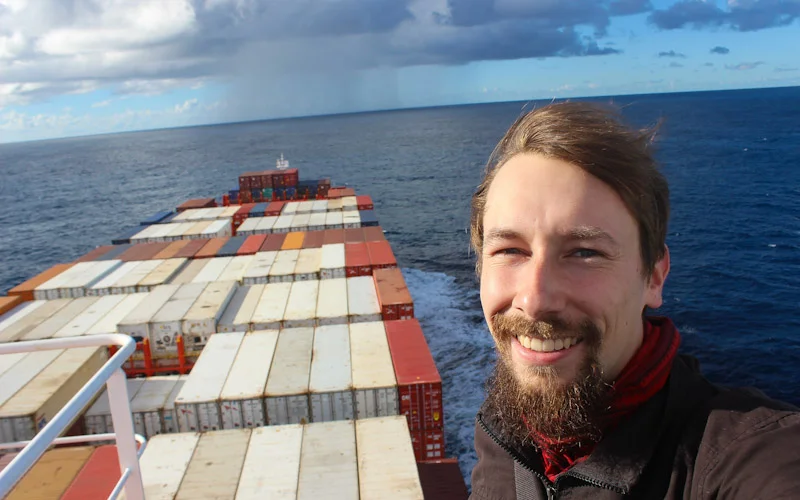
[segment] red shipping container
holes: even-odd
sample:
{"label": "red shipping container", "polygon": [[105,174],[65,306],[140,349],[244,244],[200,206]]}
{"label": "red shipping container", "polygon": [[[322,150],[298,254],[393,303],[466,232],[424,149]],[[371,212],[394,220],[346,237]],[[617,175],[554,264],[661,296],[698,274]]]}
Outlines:
{"label": "red shipping container", "polygon": [[343,229],[330,229],[328,230],[324,230],[323,245],[332,244],[345,243],[345,234]]}
{"label": "red shipping container", "polygon": [[75,261],[76,263],[83,262],[93,261],[115,248],[115,246],[111,245],[107,245],[103,246],[97,247],[84,255]]}
{"label": "red shipping container", "polygon": [[327,186],[319,185],[317,191],[317,197],[320,199],[325,199],[329,198],[329,186]]}
{"label": "red shipping container", "polygon": [[239,176],[239,185],[240,191],[249,190],[251,189],[250,183],[250,179],[248,175],[244,173],[244,175]]}
{"label": "red shipping container", "polygon": [[154,256],[164,250],[172,242],[155,242],[149,243],[135,244],[117,257],[118,260],[127,261],[135,261],[150,260],[154,258]]}
{"label": "red shipping container", "polygon": [[334,199],[342,197],[341,192],[343,188],[335,187],[330,187],[327,193],[327,197],[330,199]]}
{"label": "red shipping container", "polygon": [[279,216],[282,210],[286,203],[285,201],[272,201],[267,207],[265,212],[265,216]]}
{"label": "red shipping container", "polygon": [[283,181],[285,187],[296,187],[299,181],[298,169],[294,168],[292,168],[282,171]]}
{"label": "red shipping container", "polygon": [[107,499],[114,488],[120,477],[119,463],[116,446],[112,445],[107,445],[96,448],[61,498],[61,500],[94,500]]}
{"label": "red shipping container", "polygon": [[281,248],[288,233],[278,233],[276,234],[268,234],[266,238],[259,251],[279,251]]}
{"label": "red shipping container", "polygon": [[305,237],[303,241],[303,245],[302,248],[319,248],[323,245],[324,231],[311,231],[305,233]]}
{"label": "red shipping container", "polygon": [[442,385],[440,376],[419,323],[416,319],[385,322],[387,337],[397,380],[400,403],[400,413],[406,416],[411,430],[429,429],[443,429],[443,416]]}
{"label": "red shipping container", "polygon": [[355,192],[353,188],[343,188],[341,191],[341,197],[354,196],[356,196]]}
{"label": "red shipping container", "polygon": [[174,258],[177,252],[187,245],[191,240],[177,240],[168,244],[166,248],[153,256],[153,259],[163,259]]}
{"label": "red shipping container", "polygon": [[242,204],[240,209],[233,215],[232,222],[233,229],[237,229],[244,221],[248,217],[250,210],[256,205],[253,203],[249,203],[245,204]]}
{"label": "red shipping container", "polygon": [[369,195],[360,195],[356,197],[357,209],[360,210],[373,210],[374,206],[373,201]]}
{"label": "red shipping container", "polygon": [[195,240],[191,240],[172,257],[175,258],[183,258],[192,259],[201,248],[207,244],[208,240],[206,239],[199,239]]}
{"label": "red shipping container", "polygon": [[269,171],[265,171],[260,174],[262,188],[272,188],[273,186],[273,177],[271,172]]}
{"label": "red shipping container", "polygon": [[14,296],[0,297],[0,315],[4,314],[24,302],[22,297],[18,295]]}
{"label": "red shipping container", "polygon": [[364,238],[366,242],[375,241],[385,241],[386,239],[382,229],[380,226],[372,226],[370,227],[363,227],[361,228],[364,234]]}
{"label": "red shipping container", "polygon": [[345,243],[345,271],[346,277],[369,276],[372,274],[366,243]]}
{"label": "red shipping container", "polygon": [[262,173],[252,172],[249,175],[251,190],[261,189],[265,186],[262,185]]}
{"label": "red shipping container", "polygon": [[194,256],[195,259],[216,257],[217,252],[225,245],[230,238],[228,237],[220,237],[216,238],[212,238],[207,240],[199,240],[201,241],[205,241],[206,243]]}
{"label": "red shipping container", "polygon": [[385,269],[397,267],[397,261],[391,249],[389,242],[384,240],[385,241],[372,241],[366,243],[369,255],[370,263],[373,269]]}
{"label": "red shipping container", "polygon": [[417,465],[420,481],[423,491],[424,500],[467,500],[469,495],[466,486],[462,473],[459,467],[458,460],[454,458],[445,458],[445,459],[423,462],[419,462]]}
{"label": "red shipping container", "polygon": [[253,201],[252,196],[252,192],[248,190],[244,190],[240,191],[240,200],[239,200],[241,204],[252,203]]}
{"label": "red shipping container", "polygon": [[442,460],[445,456],[445,450],[444,431],[441,429],[429,429],[425,430],[410,430],[412,445],[414,450],[416,461],[421,462],[436,460]]}
{"label": "red shipping container", "polygon": [[414,317],[414,307],[412,298],[405,282],[401,271],[397,268],[391,268],[387,269],[378,269],[373,271],[373,278],[376,288],[379,303],[381,307],[382,317],[383,321],[411,319]]}
{"label": "red shipping container", "polygon": [[200,198],[196,199],[191,199],[178,206],[177,209],[178,212],[189,209],[202,208],[211,208],[217,206],[215,198]]}
{"label": "red shipping container", "polygon": [[237,252],[237,255],[248,255],[257,253],[263,244],[267,236],[268,235],[260,234],[258,235],[253,235],[248,237],[242,245]]}
{"label": "red shipping container", "polygon": [[348,228],[344,229],[345,243],[359,243],[365,241],[364,237],[364,233],[362,228]]}

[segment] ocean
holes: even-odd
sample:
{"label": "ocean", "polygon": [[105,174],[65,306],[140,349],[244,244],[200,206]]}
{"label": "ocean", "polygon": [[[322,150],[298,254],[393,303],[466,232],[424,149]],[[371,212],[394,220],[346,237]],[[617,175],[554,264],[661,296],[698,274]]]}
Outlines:
{"label": "ocean", "polygon": [[[473,258],[468,247],[469,202],[492,148],[520,112],[544,102],[515,102],[393,111],[210,126],[0,145],[0,293],[56,263],[71,261],[158,210],[171,209],[190,197],[217,196],[235,187],[240,172],[271,168],[282,152],[304,179],[326,177],[373,197],[377,214],[407,279],[419,317],[444,381],[447,454],[458,457],[467,481],[476,459],[472,447],[474,416],[483,398],[482,385],[494,362],[493,345],[481,314]],[[621,104],[628,119],[641,127],[663,120],[657,154],[670,185],[672,210],[668,236],[672,267],[665,289],[665,304],[656,313],[672,316],[682,335],[681,351],[698,357],[708,378],[722,384],[755,386],[771,396],[800,405],[800,163],[800,88],[771,89],[630,96],[597,99]]]}

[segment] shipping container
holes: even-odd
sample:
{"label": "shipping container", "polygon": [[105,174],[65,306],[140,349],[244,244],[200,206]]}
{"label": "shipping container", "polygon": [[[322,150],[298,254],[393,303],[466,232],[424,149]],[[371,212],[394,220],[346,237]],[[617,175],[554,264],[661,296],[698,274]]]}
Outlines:
{"label": "shipping container", "polygon": [[138,226],[138,231],[134,234],[130,235],[129,242],[135,244],[140,244],[148,242],[152,236],[158,231],[163,230],[163,226],[153,225],[148,226]]}
{"label": "shipping container", "polygon": [[177,337],[182,334],[183,318],[198,299],[201,293],[205,290],[207,283],[188,283],[180,286],[178,290],[162,305],[149,321],[148,332],[151,353],[162,354],[169,352],[177,352]]}
{"label": "shipping container", "polygon": [[[307,231],[309,228],[309,223],[311,215],[310,213],[297,213],[292,220],[290,227],[292,231]],[[303,203],[308,203],[306,202],[300,202]]]}
{"label": "shipping container", "polygon": [[204,240],[194,240],[190,241],[173,256],[173,258],[181,258],[194,259],[197,252],[201,250],[208,242]]}
{"label": "shipping container", "polygon": [[[84,424],[87,434],[96,434],[113,433],[114,429],[111,415],[110,406],[107,389],[105,387],[83,416]],[[133,400],[145,382],[144,378],[126,379],[126,389],[129,402]]]}
{"label": "shipping container", "polygon": [[276,251],[259,251],[246,269],[242,277],[243,283],[247,285],[258,284],[267,284],[269,272],[277,256],[278,252]]}
{"label": "shipping container", "polygon": [[138,293],[122,295],[122,301],[91,327],[87,330],[86,335],[91,335],[113,333],[118,333],[118,324],[140,303],[148,296],[148,293]]}
{"label": "shipping container", "polygon": [[276,258],[271,267],[268,276],[268,283],[285,282],[290,282],[294,281],[294,270],[296,267],[299,256],[299,250],[283,250],[277,253]]}
{"label": "shipping container", "polygon": [[162,210],[144,219],[140,223],[140,225],[150,225],[159,223],[163,221],[174,214],[174,212],[167,210]]}
{"label": "shipping container", "polygon": [[379,226],[379,221],[373,210],[359,210],[359,215],[361,227],[370,227]]}
{"label": "shipping container", "polygon": [[142,226],[134,226],[123,231],[111,240],[112,244],[117,245],[126,244],[130,243],[130,238],[138,233],[142,230]]}
{"label": "shipping container", "polygon": [[51,336],[54,338],[69,337],[86,335],[92,327],[110,312],[125,299],[126,295],[114,295],[101,297],[73,319]]}
{"label": "shipping container", "polygon": [[328,200],[316,200],[313,202],[312,209],[312,213],[323,213],[328,211]]}
{"label": "shipping container", "polygon": [[301,232],[291,232],[287,234],[282,246],[280,250],[298,250],[302,247],[302,243],[305,235],[305,233]]}
{"label": "shipping container", "polygon": [[385,236],[381,227],[366,227],[361,229],[364,234],[366,242],[375,241],[384,241],[386,240]]}
{"label": "shipping container", "polygon": [[360,228],[361,226],[360,212],[355,210],[351,211],[343,211],[343,227],[347,229],[348,228]]}
{"label": "shipping container", "polygon": [[50,279],[38,285],[33,291],[33,299],[38,300],[51,299],[49,300],[59,298],[59,289],[77,274],[79,274],[87,263],[77,263],[62,272],[55,275]]}
{"label": "shipping container", "polygon": [[211,336],[193,368],[191,373],[175,400],[175,406],[178,417],[179,428],[181,432],[202,432],[221,429],[222,424],[219,406],[219,396],[245,333],[235,332]]}
{"label": "shipping container", "polygon": [[86,290],[86,295],[91,296],[101,296],[110,295],[114,284],[138,266],[142,262],[138,261],[129,261],[124,263],[99,281]]}
{"label": "shipping container", "polygon": [[346,255],[344,242],[335,244],[325,244],[321,247],[320,262],[320,279],[346,278],[345,263],[346,265]]}
{"label": "shipping container", "polygon": [[117,448],[113,445],[106,445],[95,448],[88,460],[59,500],[96,500],[108,498],[116,485],[120,474]]}
{"label": "shipping container", "polygon": [[414,305],[401,271],[397,268],[391,268],[389,269],[376,269],[373,274],[378,299],[381,309],[382,319],[386,321],[404,319],[410,319],[414,317]]}
{"label": "shipping container", "polygon": [[81,257],[75,261],[75,263],[92,261],[96,260],[103,255],[114,249],[114,245],[103,245],[95,248]]}
{"label": "shipping container", "polygon": [[183,332],[186,352],[199,352],[208,340],[216,331],[217,323],[239,286],[238,282],[228,281],[211,282],[183,318]]}
{"label": "shipping container", "polygon": [[325,422],[337,420],[352,420],[354,416],[354,409],[351,360],[350,352],[349,329],[347,324],[334,325],[317,327],[314,334],[313,349],[309,385],[309,394],[312,422]]}
{"label": "shipping container", "polygon": [[265,400],[269,425],[279,425],[293,423],[308,423],[310,419],[310,411],[308,398],[310,366],[312,357],[314,332],[314,328],[291,328],[281,330],[279,337],[273,362],[266,385]]}
{"label": "shipping container", "polygon": [[328,209],[327,207],[328,212],[337,211],[341,211],[342,209],[342,202],[341,198],[336,198],[334,199],[329,199],[328,202]]}
{"label": "shipping container", "polygon": [[291,500],[297,498],[297,492],[303,435],[303,425],[288,425],[276,427],[261,427],[253,429],[242,469],[235,500],[280,500],[284,499]]}
{"label": "shipping container", "polygon": [[318,249],[322,247],[324,236],[324,231],[310,231],[305,233],[305,237],[303,243],[302,249]]}
{"label": "shipping container", "polygon": [[262,218],[253,217],[244,219],[242,223],[238,227],[235,234],[240,235],[249,236],[255,234],[257,227]]}
{"label": "shipping container", "polygon": [[28,314],[18,318],[10,318],[15,320],[0,330],[0,343],[10,342],[18,340],[69,304],[73,302],[73,299],[58,299],[54,300],[40,301],[41,305]]}
{"label": "shipping container", "polygon": [[179,288],[179,285],[171,284],[157,286],[118,323],[118,329],[119,333],[125,333],[139,340],[148,339],[149,325],[152,318],[155,314],[169,299]]}
{"label": "shipping container", "polygon": [[363,242],[359,243],[345,243],[345,271],[347,277],[367,276],[371,276],[372,272],[366,243]]}
{"label": "shipping container", "polygon": [[342,202],[342,210],[348,212],[358,212],[358,206],[357,201],[355,196],[345,196],[341,198]]}
{"label": "shipping container", "polygon": [[0,376],[9,371],[27,355],[27,353],[22,353],[4,354],[0,355]]}
{"label": "shipping container", "polygon": [[135,432],[149,439],[154,436],[165,432],[163,418],[164,408],[169,397],[178,382],[178,376],[155,376],[144,379],[144,383],[132,399],[130,405]]}
{"label": "shipping container", "polygon": [[191,199],[178,206],[176,210],[179,212],[190,209],[206,208],[211,207],[216,207],[216,200],[213,198],[199,198],[197,199]]}
{"label": "shipping container", "polygon": [[215,257],[220,248],[226,243],[228,238],[212,238],[207,240],[201,240],[206,243],[194,254],[193,259],[202,259]]}
{"label": "shipping container", "polygon": [[347,283],[345,278],[334,278],[319,281],[319,294],[316,312],[317,324],[321,326],[328,325],[348,324],[348,302]]}
{"label": "shipping container", "polygon": [[405,419],[401,417],[387,417],[378,419],[359,420],[355,422],[356,432],[356,444],[358,452],[358,469],[361,500],[382,499],[423,500],[423,495],[413,451],[409,438],[409,431]]}
{"label": "shipping container", "polygon": [[305,281],[296,281],[292,283],[289,296],[282,323],[284,328],[308,327],[312,327],[316,325],[316,312],[319,287],[319,280],[309,280]]}
{"label": "shipping container", "polygon": [[180,375],[176,384],[166,401],[163,412],[163,421],[165,433],[175,433],[179,432],[178,425],[179,420],[175,405],[175,401],[180,391],[188,378],[188,375]]}
{"label": "shipping container", "polygon": [[154,259],[170,259],[175,258],[175,255],[184,247],[189,243],[189,240],[180,239],[176,241],[172,241],[165,249],[153,256]]}
{"label": "shipping container", "polygon": [[266,238],[264,243],[260,249],[260,251],[279,251],[281,248],[286,236],[286,233],[279,234],[269,234]]}
{"label": "shipping container", "polygon": [[88,347],[67,350],[53,361],[22,389],[0,407],[0,442],[8,442],[29,440],[33,438],[103,365],[108,358],[107,349],[103,347]]}
{"label": "shipping container", "polygon": [[37,351],[28,353],[11,366],[6,372],[0,375],[0,408],[16,394],[22,389],[53,361],[65,351],[62,350],[51,350],[47,351]]}
{"label": "shipping container", "polygon": [[400,405],[400,413],[406,416],[411,430],[428,429],[443,429],[443,414],[442,381],[419,323],[415,318],[410,320],[388,321],[384,323],[398,386]]}
{"label": "shipping container", "polygon": [[227,499],[234,498],[250,438],[250,429],[234,429],[202,434],[198,442],[193,455],[188,465],[175,500],[216,499]]}
{"label": "shipping container", "polygon": [[374,205],[372,199],[369,195],[357,195],[356,198],[357,209],[361,211],[362,210],[374,210]]}
{"label": "shipping container", "polygon": [[51,267],[32,278],[10,289],[7,293],[8,296],[18,296],[27,301],[31,301],[35,299],[34,294],[36,289],[47,282],[61,274],[75,265],[73,262],[66,264],[57,264]]}
{"label": "shipping container", "polygon": [[326,213],[326,219],[325,223],[326,229],[344,229],[343,213],[339,211],[330,211]]}
{"label": "shipping container", "polygon": [[246,236],[235,236],[230,238],[222,248],[218,251],[217,255],[218,257],[231,256],[236,256],[239,249],[246,240]]}
{"label": "shipping container", "polygon": [[[0,318],[0,339],[3,338],[2,332],[11,327],[32,313],[37,309],[48,303],[48,301],[42,300],[37,300],[33,301],[23,302],[12,309],[4,313]],[[21,299],[18,295],[14,297]]]}
{"label": "shipping container", "polygon": [[395,415],[399,413],[397,385],[388,344],[383,323],[379,322],[349,324],[353,385],[357,418],[366,418]]}
{"label": "shipping container", "polygon": [[117,260],[104,261],[88,262],[76,264],[72,269],[76,269],[80,266],[86,266],[79,273],[72,277],[69,281],[65,282],[59,290],[59,298],[76,298],[86,296],[86,289],[89,288],[121,266],[124,262]]}
{"label": "shipping container", "polygon": [[326,229],[324,232],[323,241],[323,245],[336,244],[341,244],[345,243],[345,234],[343,229]]}
{"label": "shipping container", "polygon": [[205,266],[208,265],[209,259],[191,259],[185,267],[175,276],[168,283],[180,285],[192,282],[199,272],[200,273]]}
{"label": "shipping container", "polygon": [[448,500],[467,500],[469,495],[459,466],[458,459],[453,458],[427,462],[417,463],[418,472],[425,499]]}
{"label": "shipping container", "polygon": [[[204,234],[208,229],[212,225],[213,221],[192,221],[188,223],[187,221],[187,226],[183,229],[182,238],[187,239],[193,240],[198,239],[203,239],[207,238]],[[190,227],[188,224],[192,224]],[[207,236],[211,238],[211,235]]]}
{"label": "shipping container", "polygon": [[287,209],[290,205],[287,204],[287,206],[282,213],[275,222],[272,228],[272,233],[286,233],[290,232],[291,224],[295,214],[287,212]]}
{"label": "shipping container", "polygon": [[53,449],[43,455],[5,498],[8,500],[57,499],[64,493],[91,455],[94,449],[90,445],[73,447]]}
{"label": "shipping container", "polygon": [[256,203],[251,209],[248,215],[248,218],[253,217],[263,217],[266,211],[268,203]]}
{"label": "shipping container", "polygon": [[266,285],[252,316],[251,321],[252,328],[255,330],[264,330],[279,329],[282,323],[292,284],[288,282],[283,282],[279,283],[270,283]]}
{"label": "shipping container", "polygon": [[54,334],[63,328],[97,301],[100,297],[83,297],[78,299],[74,299],[68,304],[50,317],[28,332],[18,339],[25,341],[47,339],[52,338]]}
{"label": "shipping container", "polygon": [[244,274],[254,259],[254,255],[246,255],[242,256],[235,256],[222,272],[217,279],[217,281],[231,281],[242,282]]}
{"label": "shipping container", "polygon": [[410,430],[412,446],[414,450],[415,456],[418,461],[440,460],[445,457],[445,450],[444,433],[443,429],[419,429],[419,430]]}
{"label": "shipping container", "polygon": [[169,283],[172,278],[176,276],[187,263],[189,259],[181,258],[171,258],[162,261],[159,265],[139,282],[137,286],[137,291],[142,292],[150,291],[154,286]]}
{"label": "shipping container", "polygon": [[222,415],[222,425],[224,429],[252,428],[267,425],[267,419],[263,396],[273,360],[279,334],[277,330],[258,330],[246,334],[243,339],[224,385],[220,394],[220,407]]}
{"label": "shipping container", "polygon": [[232,234],[232,227],[230,219],[223,219],[214,221],[209,225],[207,229],[202,232],[202,238],[226,237],[230,237]]}
{"label": "shipping container", "polygon": [[397,268],[397,262],[395,257],[388,242],[384,240],[385,241],[375,241],[366,243],[369,256],[370,264],[373,270],[378,269]]}
{"label": "shipping container", "polygon": [[237,252],[237,255],[252,255],[257,253],[264,242],[266,235],[262,234],[255,234],[257,235],[248,236],[244,243]]}
{"label": "shipping container", "polygon": [[288,202],[284,207],[281,213],[281,215],[289,215],[293,216],[297,214],[298,203],[294,202]]}
{"label": "shipping container", "polygon": [[308,224],[308,229],[311,231],[320,231],[326,229],[326,212],[319,212],[317,213],[312,213],[309,219]]}
{"label": "shipping container", "polygon": [[363,243],[365,240],[363,229],[359,228],[350,228],[344,230],[345,239],[345,243]]}
{"label": "shipping container", "polygon": [[[248,331],[250,326],[250,319],[264,289],[264,285],[254,285],[250,286],[246,285],[238,288],[217,324],[217,333],[224,333],[238,331]],[[238,323],[236,319],[240,312],[243,323]]]}
{"label": "shipping container", "polygon": [[310,214],[312,211],[314,201],[301,201],[296,204],[297,208],[296,209],[296,214]]}
{"label": "shipping container", "polygon": [[295,281],[312,280],[319,280],[320,278],[321,255],[322,253],[320,248],[305,248],[300,250],[296,266],[294,272],[294,277]]}
{"label": "shipping container", "polygon": [[[200,437],[199,433],[183,433],[179,434],[164,434],[154,437],[149,441],[145,450],[139,461],[145,497],[148,500],[173,500],[179,489]],[[119,498],[125,499],[124,492]]]}
{"label": "shipping container", "polygon": [[368,276],[347,278],[348,296],[348,307],[349,319],[350,323],[381,321],[381,311],[374,283],[372,277]]}
{"label": "shipping container", "polygon": [[196,283],[201,282],[213,282],[218,280],[223,271],[232,261],[233,257],[213,257],[215,258],[206,259],[206,264],[198,274],[196,275],[192,281]]}
{"label": "shipping container", "polygon": [[359,499],[359,486],[355,431],[355,423],[348,421],[320,423],[304,426],[303,433],[297,496],[297,500],[342,499]]}
{"label": "shipping container", "polygon": [[276,217],[280,215],[284,206],[285,206],[285,202],[281,201],[274,201],[269,203],[265,212],[265,216],[274,216]]}
{"label": "shipping container", "polygon": [[140,261],[139,264],[117,280],[110,288],[112,294],[135,293],[139,291],[138,287],[139,283],[145,279],[150,273],[164,262],[160,260],[151,260],[147,261]]}
{"label": "shipping container", "polygon": [[255,230],[256,234],[267,234],[272,233],[276,222],[277,222],[278,218],[277,216],[267,216],[259,219]]}

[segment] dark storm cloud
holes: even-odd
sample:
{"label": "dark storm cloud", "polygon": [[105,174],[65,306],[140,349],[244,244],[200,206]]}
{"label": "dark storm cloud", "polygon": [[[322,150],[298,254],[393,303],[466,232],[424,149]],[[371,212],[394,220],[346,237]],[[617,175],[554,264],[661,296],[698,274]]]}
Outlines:
{"label": "dark storm cloud", "polygon": [[710,53],[716,54],[725,55],[730,53],[730,49],[726,47],[720,46],[716,46],[710,50]]}
{"label": "dark storm cloud", "polygon": [[699,0],[683,0],[663,10],[656,10],[649,16],[649,20],[659,28],[666,30],[685,28],[701,29],[712,27],[727,26],[738,31],[754,31],[774,27],[785,26],[790,24],[800,17],[800,1],[794,0],[744,0],[731,5],[729,10],[723,10],[713,3]]}
{"label": "dark storm cloud", "polygon": [[665,51],[659,52],[658,57],[680,58],[686,58],[686,55],[682,53],[679,53],[673,50],[669,50],[671,51]]}

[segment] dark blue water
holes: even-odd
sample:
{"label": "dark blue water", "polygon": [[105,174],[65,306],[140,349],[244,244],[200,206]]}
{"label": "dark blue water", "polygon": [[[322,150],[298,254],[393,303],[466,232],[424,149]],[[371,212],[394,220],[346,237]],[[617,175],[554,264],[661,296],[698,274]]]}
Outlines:
{"label": "dark blue water", "polygon": [[[448,454],[458,456],[466,474],[476,458],[471,450],[473,416],[482,399],[480,387],[493,362],[492,345],[480,312],[467,233],[470,198],[491,149],[526,103],[505,103],[300,119],[111,135],[0,146],[0,292],[56,263],[69,261],[112,238],[124,228],[161,209],[172,208],[189,197],[218,195],[234,187],[240,171],[272,168],[276,157],[283,152],[304,178],[328,177],[374,197],[377,212],[409,283],[423,325],[444,380]],[[618,97],[630,120],[643,126],[664,118],[659,155],[671,187],[672,214],[668,240],[673,261],[661,313],[671,315],[683,334],[682,351],[698,355],[709,378],[720,383],[757,386],[770,395],[800,405],[800,121],[800,88]]]}

